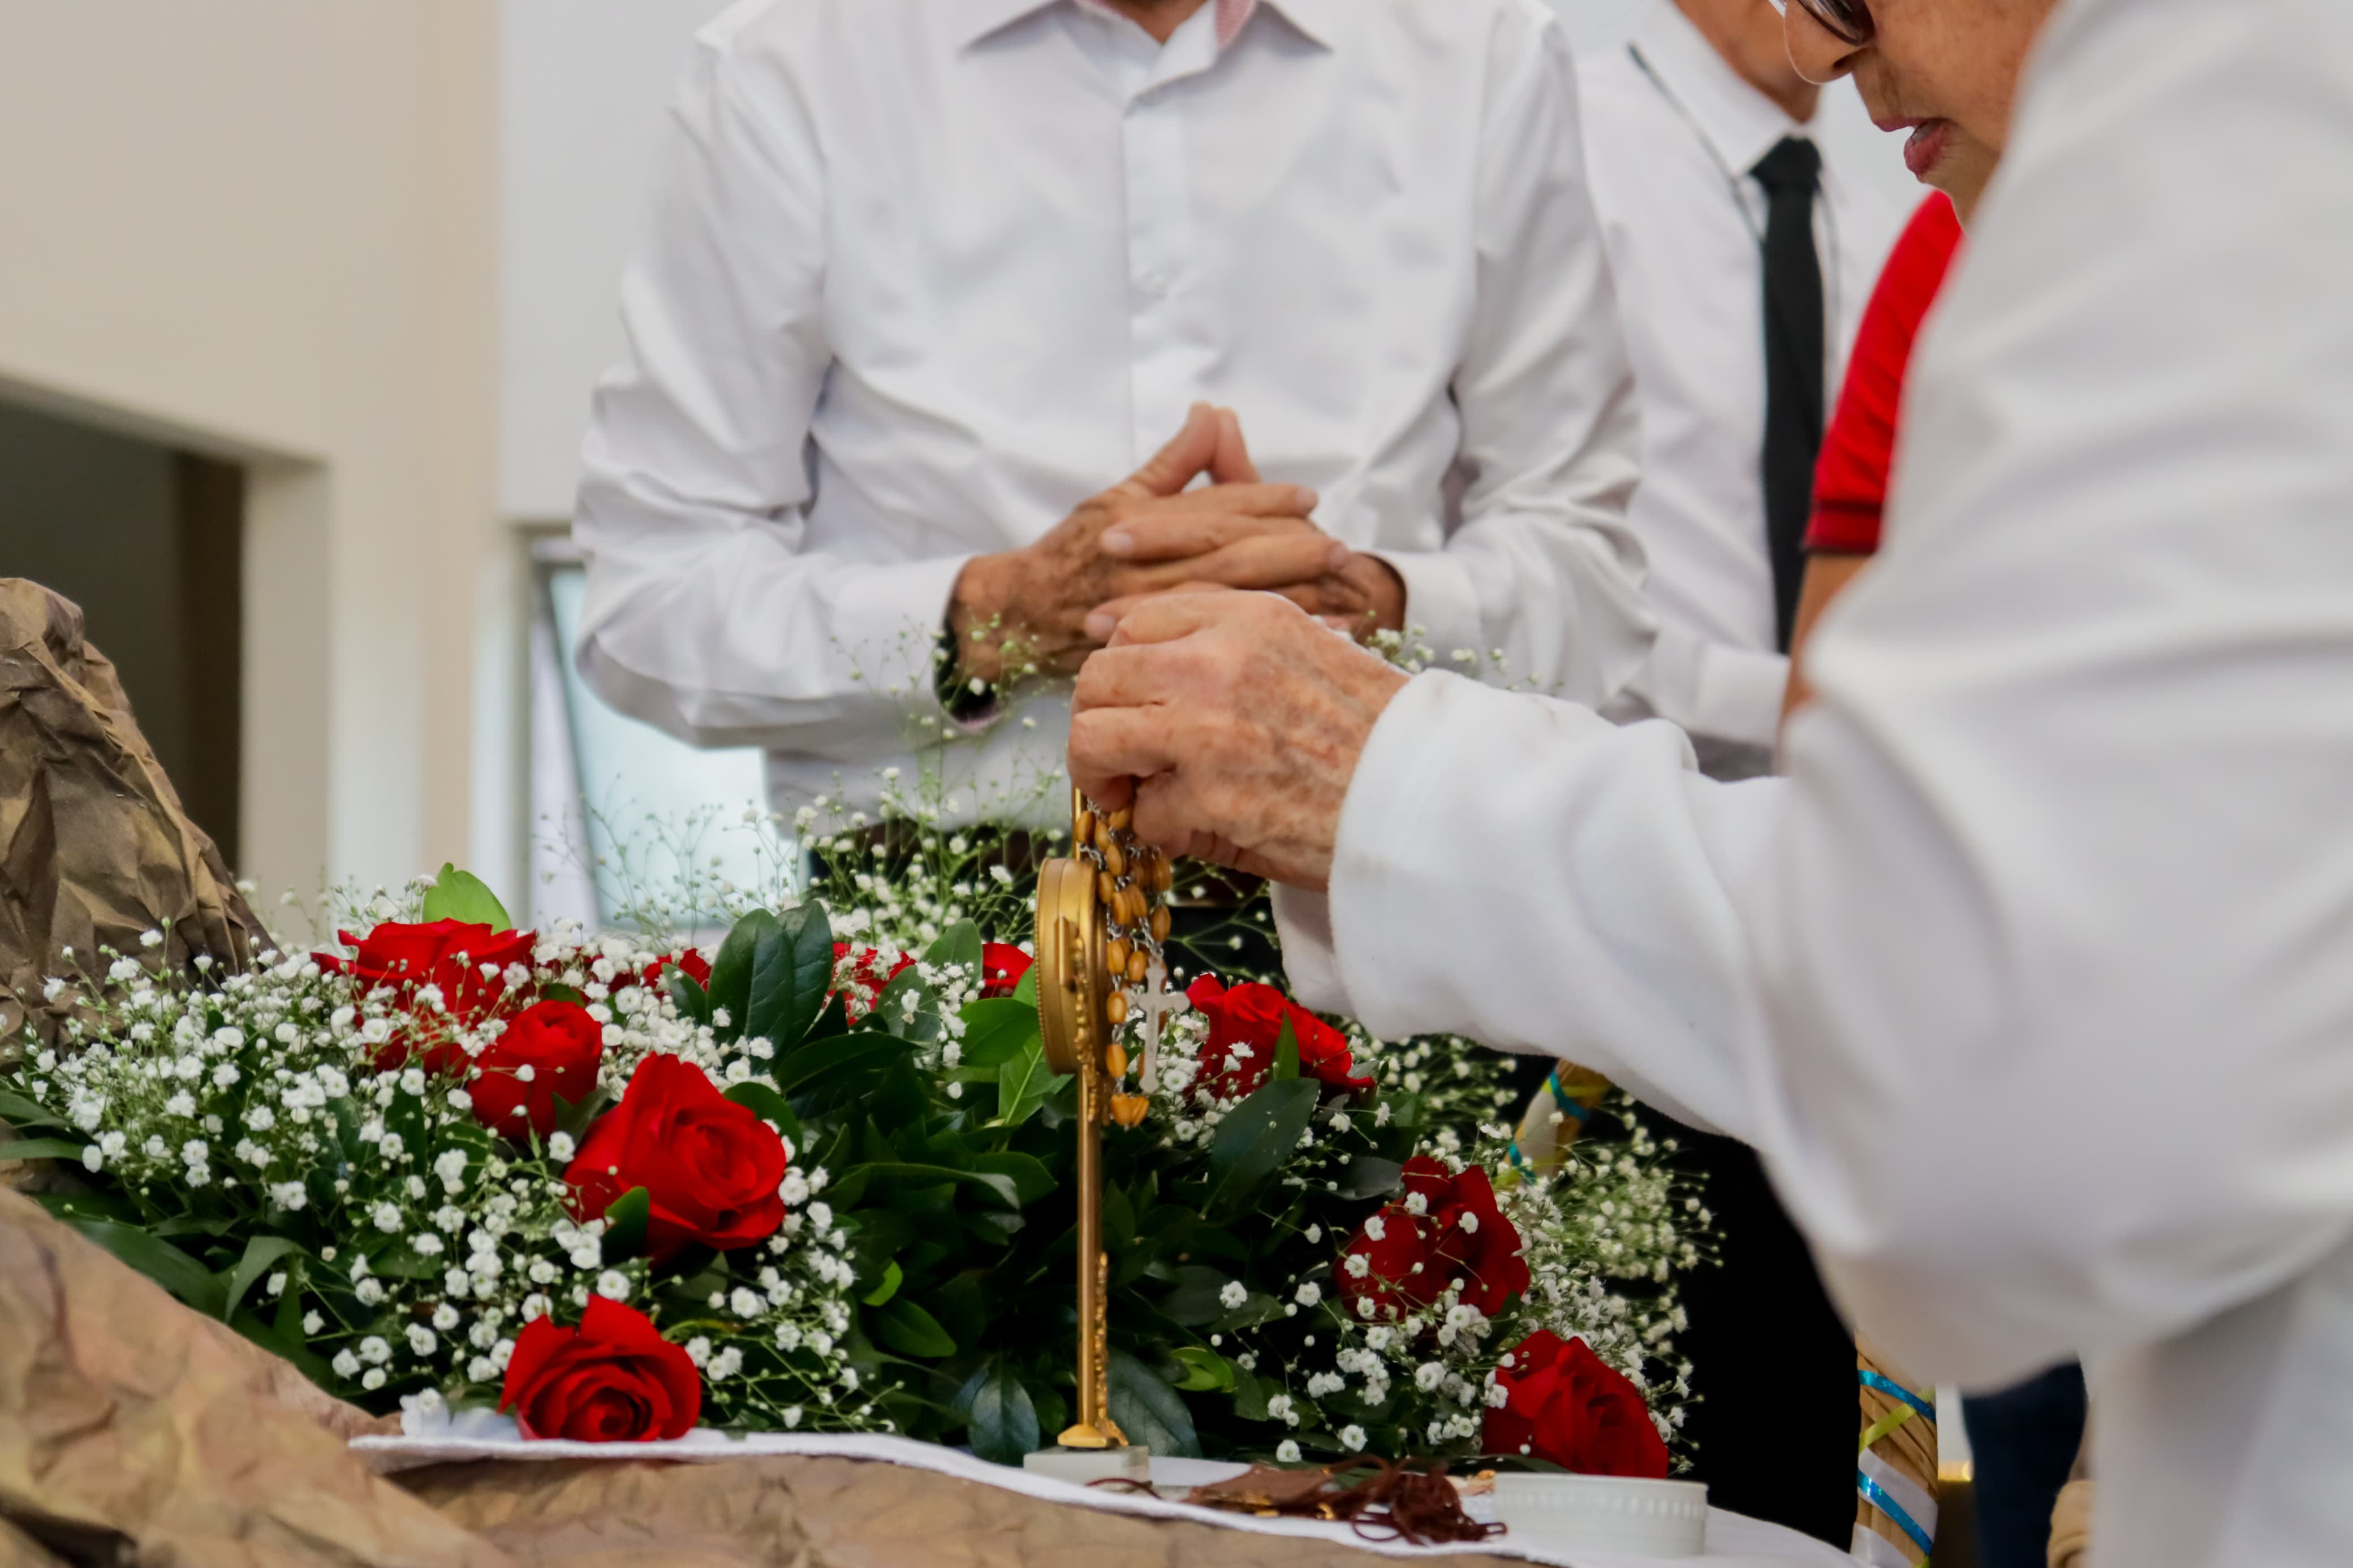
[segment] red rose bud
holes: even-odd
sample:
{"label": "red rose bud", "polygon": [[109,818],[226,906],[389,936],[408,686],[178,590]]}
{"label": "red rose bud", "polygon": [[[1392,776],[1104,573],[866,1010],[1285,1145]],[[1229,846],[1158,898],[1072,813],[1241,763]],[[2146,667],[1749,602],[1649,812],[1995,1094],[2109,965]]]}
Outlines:
{"label": "red rose bud", "polygon": [[1032,957],[1014,945],[987,942],[984,945],[982,971],[984,998],[1005,998],[1012,995],[1032,965]]}
{"label": "red rose bud", "polygon": [[[508,995],[503,972],[513,964],[530,965],[536,935],[526,931],[496,932],[487,925],[444,920],[422,924],[385,921],[363,936],[339,931],[340,941],[359,950],[349,959],[323,952],[312,955],[324,970],[353,975],[362,994],[388,987],[399,993],[405,1004],[415,1007],[416,993],[428,984],[439,988],[445,1017],[453,1027],[471,1026],[488,1017]],[[404,1029],[374,1054],[379,1070],[396,1070],[418,1054],[417,1042]],[[454,1073],[464,1066],[464,1056],[452,1042],[429,1043],[423,1062],[430,1070]]]}
{"label": "red rose bud", "polygon": [[655,1054],[639,1064],[619,1103],[592,1124],[565,1177],[573,1189],[573,1215],[581,1221],[602,1216],[616,1200],[636,1187],[647,1188],[650,1204],[646,1253],[659,1262],[692,1242],[728,1251],[765,1239],[781,1228],[786,1209],[778,1190],[787,1169],[788,1156],[779,1134],[748,1109],[725,1099],[703,1070],[674,1056]]}
{"label": "red rose bud", "polygon": [[1670,1454],[1638,1386],[1598,1357],[1581,1339],[1563,1342],[1549,1331],[1539,1331],[1516,1347],[1497,1380],[1507,1392],[1506,1403],[1485,1413],[1483,1443],[1491,1454],[1533,1456],[1577,1473],[1664,1479],[1671,1468]]}
{"label": "red rose bud", "polygon": [[592,1295],[578,1328],[562,1328],[545,1314],[528,1324],[517,1338],[504,1377],[500,1409],[513,1409],[519,1428],[525,1438],[601,1442],[629,1442],[681,1438],[693,1428],[702,1402],[698,1372],[683,1350],[664,1341],[650,1321],[629,1306]]}
{"label": "red rose bud", "polygon": [[1228,989],[1215,975],[1203,975],[1187,990],[1187,1001],[1209,1021],[1209,1034],[1199,1057],[1200,1073],[1195,1090],[1225,1101],[1244,1098],[1266,1082],[1272,1071],[1282,1025],[1288,1020],[1298,1046],[1301,1075],[1355,1093],[1374,1088],[1371,1077],[1353,1077],[1353,1058],[1344,1035],[1268,984],[1249,982]]}
{"label": "red rose bud", "polygon": [[[1365,1222],[1345,1249],[1334,1278],[1353,1312],[1356,1298],[1371,1298],[1377,1308],[1393,1306],[1398,1314],[1432,1303],[1457,1279],[1463,1285],[1459,1300],[1492,1318],[1528,1288],[1532,1276],[1522,1254],[1522,1237],[1500,1210],[1485,1170],[1472,1164],[1456,1176],[1436,1159],[1418,1155],[1404,1165],[1404,1195]],[[1366,1260],[1362,1273],[1352,1260]]]}
{"label": "red rose bud", "polygon": [[711,976],[711,965],[699,951],[689,948],[678,953],[659,957],[644,970],[638,980],[638,985],[650,989],[661,983],[660,978],[667,969],[675,967],[707,990]]}
{"label": "red rose bud", "polygon": [[576,1106],[595,1089],[602,1054],[602,1027],[579,1004],[552,999],[539,1002],[507,1022],[504,1031],[473,1060],[479,1073],[467,1082],[476,1120],[493,1131],[520,1141],[527,1130],[544,1139],[555,1129],[558,1096]]}

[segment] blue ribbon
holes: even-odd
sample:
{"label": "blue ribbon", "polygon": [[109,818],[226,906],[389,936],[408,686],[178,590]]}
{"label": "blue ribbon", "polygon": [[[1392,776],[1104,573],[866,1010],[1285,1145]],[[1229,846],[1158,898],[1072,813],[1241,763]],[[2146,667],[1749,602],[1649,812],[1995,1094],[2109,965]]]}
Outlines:
{"label": "blue ribbon", "polygon": [[1546,1086],[1557,1108],[1565,1114],[1572,1118],[1581,1126],[1590,1121],[1591,1109],[1570,1098],[1562,1088],[1556,1071],[1548,1076]]}
{"label": "blue ribbon", "polygon": [[1896,1524],[1925,1555],[1934,1552],[1934,1539],[1868,1474],[1857,1469],[1858,1490],[1863,1500],[1877,1509]]}
{"label": "blue ribbon", "polygon": [[1861,1384],[1912,1407],[1915,1412],[1932,1421],[1936,1419],[1936,1410],[1930,1402],[1875,1371],[1866,1368],[1858,1370]]}

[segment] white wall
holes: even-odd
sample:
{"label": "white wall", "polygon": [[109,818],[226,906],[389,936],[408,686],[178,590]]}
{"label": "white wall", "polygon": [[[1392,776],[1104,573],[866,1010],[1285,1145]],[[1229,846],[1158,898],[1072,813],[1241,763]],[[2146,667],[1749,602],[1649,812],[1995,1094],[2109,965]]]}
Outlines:
{"label": "white wall", "polygon": [[638,226],[664,113],[693,32],[727,0],[500,0],[501,125],[501,174],[503,387],[501,482],[501,510],[513,518],[562,519],[571,512],[589,389],[623,348],[617,316],[618,279]]}
{"label": "white wall", "polygon": [[495,26],[477,0],[323,4],[310,0],[0,0],[0,395],[250,464],[241,827],[246,869],[269,889],[315,889],[325,874],[391,880],[470,852],[472,647],[469,634],[496,510],[495,188],[489,160],[495,113]]}

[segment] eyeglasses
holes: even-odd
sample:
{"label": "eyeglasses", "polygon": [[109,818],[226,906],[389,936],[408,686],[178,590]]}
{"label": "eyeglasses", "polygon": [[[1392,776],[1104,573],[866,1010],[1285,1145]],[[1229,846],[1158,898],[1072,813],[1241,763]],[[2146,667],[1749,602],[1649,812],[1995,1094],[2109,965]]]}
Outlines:
{"label": "eyeglasses", "polygon": [[[1875,22],[1866,0],[1795,0],[1804,11],[1823,27],[1846,43],[1858,46],[1869,42],[1875,33]],[[1790,0],[1770,0],[1776,8],[1786,13]]]}

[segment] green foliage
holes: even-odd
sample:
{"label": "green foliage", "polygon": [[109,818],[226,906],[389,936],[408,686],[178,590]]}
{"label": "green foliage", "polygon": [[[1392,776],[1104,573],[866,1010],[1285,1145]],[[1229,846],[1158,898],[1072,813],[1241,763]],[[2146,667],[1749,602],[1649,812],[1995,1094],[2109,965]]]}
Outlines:
{"label": "green foliage", "polygon": [[514,928],[502,904],[481,879],[455,867],[453,863],[445,863],[437,879],[424,896],[420,918],[427,923],[446,920],[489,926],[494,931],[504,931]]}

